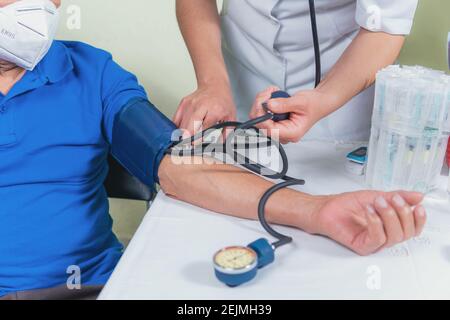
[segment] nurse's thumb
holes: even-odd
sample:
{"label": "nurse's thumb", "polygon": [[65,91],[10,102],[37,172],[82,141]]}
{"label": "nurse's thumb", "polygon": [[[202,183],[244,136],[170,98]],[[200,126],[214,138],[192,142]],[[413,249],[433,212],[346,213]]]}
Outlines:
{"label": "nurse's thumb", "polygon": [[269,110],[276,114],[285,113],[299,112],[300,111],[306,106],[306,99],[302,97],[290,97],[292,98],[282,99],[284,98],[278,99],[273,99],[269,101],[267,105],[268,105]]}

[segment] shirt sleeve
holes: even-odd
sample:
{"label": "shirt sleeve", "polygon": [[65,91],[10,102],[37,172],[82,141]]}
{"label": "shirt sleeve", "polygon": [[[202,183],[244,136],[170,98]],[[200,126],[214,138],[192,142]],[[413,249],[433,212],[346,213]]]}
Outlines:
{"label": "shirt sleeve", "polygon": [[370,31],[379,32],[384,32],[396,35],[408,35],[411,31],[416,10],[418,4],[418,0],[357,0],[356,21],[360,26]]}
{"label": "shirt sleeve", "polygon": [[127,71],[113,61],[112,57],[109,55],[104,67],[102,78],[102,88],[101,88],[103,111],[103,130],[105,137],[109,144],[112,144],[114,123],[115,117],[130,100],[137,98],[148,99],[145,91],[143,87],[139,85],[137,78],[131,73]]}
{"label": "shirt sleeve", "polygon": [[166,150],[172,143],[172,134],[176,129],[175,125],[152,104],[148,100],[145,90],[139,84],[136,77],[122,68],[110,58],[106,63],[103,75],[102,86],[103,118],[102,122],[104,135],[111,146],[111,153],[132,175],[151,188],[158,182],[158,172],[160,163]]}

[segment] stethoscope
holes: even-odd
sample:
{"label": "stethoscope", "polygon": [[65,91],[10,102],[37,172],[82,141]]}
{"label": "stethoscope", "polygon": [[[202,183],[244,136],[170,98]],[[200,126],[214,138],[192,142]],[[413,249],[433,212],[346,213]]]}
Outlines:
{"label": "stethoscope", "polygon": [[[269,120],[277,122],[289,119],[290,114],[273,114],[264,103],[265,115],[245,122],[228,122],[220,123],[197,134],[187,139],[177,141],[166,153],[171,155],[182,156],[202,156],[216,146],[220,146],[222,151],[240,165],[246,169],[265,178],[284,181],[275,185],[265,192],[258,205],[258,218],[264,230],[277,240],[271,243],[268,239],[262,238],[255,241],[246,246],[237,246],[227,247],[218,251],[213,258],[215,274],[220,281],[231,287],[238,286],[253,279],[257,275],[257,270],[266,266],[275,260],[275,250],[293,241],[292,237],[279,233],[270,226],[265,217],[265,207],[271,196],[280,190],[292,186],[305,184],[305,180],[293,178],[287,175],[288,163],[286,152],[280,143],[266,136],[268,146],[275,146],[280,153],[282,163],[281,170],[277,172],[251,159],[238,151],[244,149],[258,148],[258,144],[246,143],[242,144],[236,143],[236,137],[249,130],[253,130],[258,134],[262,134],[256,125]],[[309,0],[309,4],[313,37],[316,69],[315,87],[321,82],[321,61],[314,0]],[[224,129],[233,128],[225,139],[224,143],[211,142],[205,139],[211,132]],[[278,91],[272,94],[271,99],[290,98],[289,93]]]}

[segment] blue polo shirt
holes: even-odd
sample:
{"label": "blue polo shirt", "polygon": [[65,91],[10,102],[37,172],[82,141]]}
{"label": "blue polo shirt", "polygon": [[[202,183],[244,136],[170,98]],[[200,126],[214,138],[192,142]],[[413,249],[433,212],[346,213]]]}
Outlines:
{"label": "blue polo shirt", "polygon": [[81,270],[81,283],[85,285],[98,285],[106,282],[122,254],[123,248],[113,233],[107,197],[103,184],[108,171],[107,159],[112,141],[114,117],[128,101],[135,98],[146,98],[146,94],[133,75],[123,69],[113,61],[110,54],[82,43],[55,41],[47,55],[32,72],[27,72],[5,97],[0,92],[0,296],[13,292],[65,285],[69,276],[67,272],[68,266],[78,266]]}

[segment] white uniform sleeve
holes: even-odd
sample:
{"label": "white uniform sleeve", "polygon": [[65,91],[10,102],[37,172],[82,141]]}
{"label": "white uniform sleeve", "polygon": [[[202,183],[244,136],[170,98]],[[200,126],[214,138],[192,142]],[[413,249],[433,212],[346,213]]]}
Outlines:
{"label": "white uniform sleeve", "polygon": [[368,30],[378,32],[380,31],[396,35],[407,35],[410,33],[418,3],[418,0],[357,0],[356,21],[360,26]]}

